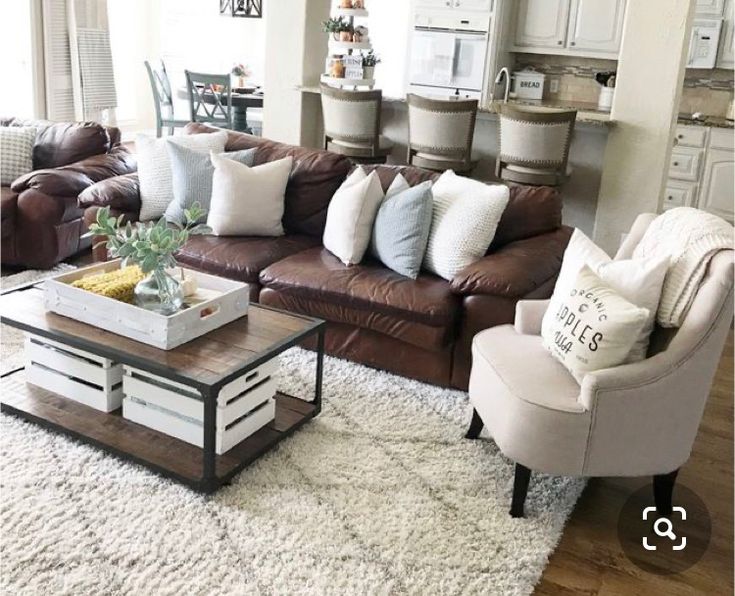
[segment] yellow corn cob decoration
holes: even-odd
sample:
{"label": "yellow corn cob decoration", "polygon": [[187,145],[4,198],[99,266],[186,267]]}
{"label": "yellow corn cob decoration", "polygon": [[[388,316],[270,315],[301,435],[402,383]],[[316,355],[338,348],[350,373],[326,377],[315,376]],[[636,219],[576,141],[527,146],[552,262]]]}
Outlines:
{"label": "yellow corn cob decoration", "polygon": [[131,303],[134,298],[134,289],[137,283],[145,277],[138,266],[129,266],[118,270],[87,277],[74,281],[72,286],[104,296],[125,302]]}

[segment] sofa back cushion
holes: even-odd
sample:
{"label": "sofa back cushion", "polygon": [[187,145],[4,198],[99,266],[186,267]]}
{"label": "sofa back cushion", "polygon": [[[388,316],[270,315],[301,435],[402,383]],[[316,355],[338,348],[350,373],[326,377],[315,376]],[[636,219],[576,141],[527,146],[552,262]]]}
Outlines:
{"label": "sofa back cushion", "polygon": [[34,149],[34,169],[54,168],[73,163],[94,155],[107,153],[111,146],[109,134],[105,127],[99,124],[90,122],[82,123],[55,123],[39,131]]}
{"label": "sofa back cushion", "polygon": [[518,185],[510,186],[510,199],[498,225],[495,236],[489,250],[490,253],[509,243],[556,230],[562,225],[562,210],[563,204],[561,196],[558,190],[548,187],[541,187]]}
{"label": "sofa back cushion", "polygon": [[[326,151],[290,145],[229,130],[226,151],[232,151],[256,147],[258,151],[255,157],[254,166],[291,156],[293,160],[293,167],[286,190],[283,222],[286,233],[299,233],[321,237],[324,231],[329,202],[350,171],[351,163],[346,157]],[[193,123],[186,126],[185,132],[191,134],[212,132],[212,128],[205,125]]]}

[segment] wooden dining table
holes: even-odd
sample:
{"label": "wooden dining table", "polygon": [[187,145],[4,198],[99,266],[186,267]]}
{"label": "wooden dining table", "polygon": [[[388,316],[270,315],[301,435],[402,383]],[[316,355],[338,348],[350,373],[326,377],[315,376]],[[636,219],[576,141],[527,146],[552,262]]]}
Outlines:
{"label": "wooden dining table", "polygon": [[[233,90],[231,94],[232,107],[233,111],[233,130],[252,134],[252,129],[248,126],[247,117],[247,112],[248,108],[263,108],[264,95],[263,92],[257,90],[251,93],[241,93]],[[203,95],[204,102],[213,105],[216,103],[215,98],[216,96],[223,105],[227,105],[227,97],[218,93],[206,92]],[[189,95],[187,87],[183,86],[177,90],[177,97],[184,99],[189,100]]]}

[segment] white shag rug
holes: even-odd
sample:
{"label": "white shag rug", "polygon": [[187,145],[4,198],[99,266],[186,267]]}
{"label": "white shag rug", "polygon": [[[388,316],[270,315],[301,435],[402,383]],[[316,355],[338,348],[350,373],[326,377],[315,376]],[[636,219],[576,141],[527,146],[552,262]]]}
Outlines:
{"label": "white shag rug", "polygon": [[[95,449],[7,415],[0,416],[2,469],[0,556],[0,592],[19,595],[56,594],[91,595],[282,594],[530,594],[537,583],[584,483],[579,480],[533,475],[524,519],[513,519],[508,515],[514,467],[489,440],[464,440],[468,419],[467,394],[438,388],[333,358],[325,359],[324,406],[322,414],[239,475],[231,484],[209,498]],[[281,357],[282,389],[295,394],[311,394],[315,354],[294,348]]]}

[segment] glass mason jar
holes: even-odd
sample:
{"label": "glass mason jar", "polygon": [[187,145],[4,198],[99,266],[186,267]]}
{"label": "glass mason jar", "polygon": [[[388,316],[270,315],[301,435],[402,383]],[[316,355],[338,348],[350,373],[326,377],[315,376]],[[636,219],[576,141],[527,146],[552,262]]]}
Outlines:
{"label": "glass mason jar", "polygon": [[136,304],[141,307],[158,313],[167,316],[174,314],[182,307],[184,298],[183,291],[179,282],[162,268],[158,268],[153,271],[136,285],[134,291]]}

